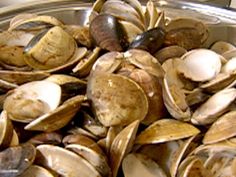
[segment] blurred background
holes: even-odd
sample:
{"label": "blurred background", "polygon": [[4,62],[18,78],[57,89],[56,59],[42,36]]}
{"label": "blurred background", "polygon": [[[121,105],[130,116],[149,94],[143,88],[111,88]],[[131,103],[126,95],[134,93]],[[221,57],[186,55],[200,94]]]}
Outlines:
{"label": "blurred background", "polygon": [[[188,1],[199,2],[201,3],[214,5],[224,7],[232,7],[236,8],[236,0],[185,0]],[[36,0],[0,0],[0,7],[9,5],[14,4],[26,2],[34,1]],[[51,1],[49,0],[44,0],[46,1]],[[43,1],[43,0],[39,0],[42,1]]]}

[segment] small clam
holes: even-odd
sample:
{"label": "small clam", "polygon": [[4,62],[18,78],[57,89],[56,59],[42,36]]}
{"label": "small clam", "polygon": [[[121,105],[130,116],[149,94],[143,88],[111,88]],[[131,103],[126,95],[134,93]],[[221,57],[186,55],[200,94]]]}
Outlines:
{"label": "small clam", "polygon": [[48,145],[39,145],[38,147],[37,145],[37,150],[36,163],[46,168],[56,172],[57,173],[62,176],[79,177],[77,176],[86,177],[101,177],[101,176],[95,168],[87,161],[78,155],[70,151],[65,149],[58,146]]}
{"label": "small clam", "polygon": [[81,103],[84,101],[85,97],[80,95],[73,97],[64,102],[64,103],[55,109],[39,117],[31,122],[27,125],[25,127],[26,130],[33,130],[51,132],[57,130],[58,130],[68,124],[72,119],[78,111],[80,108]]}
{"label": "small clam", "polygon": [[167,47],[161,49],[154,54],[154,55],[158,60],[161,64],[165,62],[166,60],[174,58],[178,58],[185,54],[188,51],[182,47],[175,45]]}
{"label": "small clam", "polygon": [[228,88],[230,89],[225,89],[218,92],[212,96],[204,103],[198,108],[195,111],[192,116],[191,121],[192,123],[200,125],[205,125],[213,123],[214,121],[218,119],[218,117],[227,111],[227,109],[231,103],[235,100],[236,96],[236,89],[234,88]]}
{"label": "small clam", "polygon": [[13,135],[13,126],[10,119],[7,116],[7,115],[6,111],[2,111],[0,117],[0,149],[2,149],[6,148],[10,145]]}
{"label": "small clam", "polygon": [[89,78],[87,90],[87,95],[88,99],[92,101],[92,105],[95,111],[95,114],[99,120],[104,126],[125,125],[129,124],[135,120],[143,120],[148,112],[148,100],[145,93],[141,87],[137,83],[126,77],[118,75],[110,74],[99,74]]}
{"label": "small clam", "polygon": [[15,177],[21,174],[28,168],[32,165],[35,159],[36,154],[36,150],[34,146],[30,144],[21,144],[20,146],[12,147],[8,148],[0,153],[0,176],[3,177]]}
{"label": "small clam", "polygon": [[168,45],[178,45],[188,50],[201,47],[207,39],[209,34],[208,35],[208,30],[206,26],[202,22],[192,19],[184,18],[180,18],[182,19],[177,19],[170,21],[170,22],[166,27],[167,35],[166,33],[165,44]]}
{"label": "small clam", "polygon": [[115,138],[112,143],[110,150],[110,158],[112,173],[112,177],[116,177],[118,172],[118,170],[123,159],[131,150],[135,140],[137,131],[140,123],[137,119],[136,121],[135,121],[123,129]]}
{"label": "small clam", "polygon": [[122,167],[125,177],[135,177],[139,176],[152,177],[167,177],[167,175],[165,173],[159,166],[156,162],[144,155],[135,153],[137,154],[131,153],[133,154],[128,154],[124,159],[122,163]]}
{"label": "small clam", "polygon": [[157,27],[144,32],[136,36],[134,40],[131,43],[129,47],[131,49],[140,49],[145,50],[151,53],[152,54],[156,53],[157,51],[162,45],[164,41],[165,36],[165,32],[162,28],[158,27]]}
{"label": "small clam", "polygon": [[174,140],[177,140],[189,137],[198,134],[200,131],[196,128],[193,125],[176,120],[172,119],[162,119],[157,121],[152,124],[138,135],[136,139],[136,144],[148,144],[161,143]]}
{"label": "small clam", "polygon": [[10,119],[21,122],[29,122],[37,118],[42,115],[47,113],[53,110],[59,105],[61,97],[61,89],[58,85],[48,81],[33,81],[35,82],[30,82],[22,85],[17,88],[11,92],[9,94],[6,98],[3,107],[6,111]]}
{"label": "small clam", "polygon": [[191,79],[193,81],[201,82],[208,81],[214,78],[220,72],[221,68],[221,56],[210,50],[204,49],[196,49],[189,52],[182,56],[183,61],[178,67],[178,72],[179,72],[184,75],[184,77]]}
{"label": "small clam", "polygon": [[205,144],[210,144],[225,140],[229,138],[233,137],[236,135],[234,123],[235,123],[236,113],[236,111],[233,111],[229,112],[220,117],[219,119],[215,121],[206,133],[204,137],[203,142]]}
{"label": "small clam", "polygon": [[212,45],[210,49],[215,52],[219,54],[222,54],[226,52],[231,50],[236,49],[235,46],[227,42],[223,41],[218,41],[216,42]]}
{"label": "small clam", "polygon": [[32,165],[22,173],[19,177],[54,177],[54,175],[48,170],[47,169],[37,165]]}
{"label": "small clam", "polygon": [[124,39],[125,36],[121,26],[120,25],[118,21],[114,16],[106,14],[101,14],[103,15],[99,15],[93,19],[90,25],[90,34],[93,39],[98,46],[109,51],[122,51],[123,49],[124,44],[126,40],[127,39]]}

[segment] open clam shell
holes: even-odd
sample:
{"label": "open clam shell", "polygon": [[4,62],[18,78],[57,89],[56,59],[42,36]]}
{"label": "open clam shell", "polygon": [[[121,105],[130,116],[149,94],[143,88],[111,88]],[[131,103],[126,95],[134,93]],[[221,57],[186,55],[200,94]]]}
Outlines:
{"label": "open clam shell", "polygon": [[35,82],[30,82],[22,85],[14,90],[10,93],[9,94],[5,100],[3,107],[6,111],[10,119],[21,122],[29,122],[40,116],[49,112],[55,109],[59,105],[61,98],[61,88],[57,84],[47,81],[33,81]]}
{"label": "open clam shell", "polygon": [[71,98],[63,103],[62,105],[50,112],[39,117],[31,122],[27,125],[25,127],[26,130],[33,130],[51,132],[57,130],[63,127],[69,123],[78,111],[80,108],[81,103],[84,101],[85,97],[80,95]]}
{"label": "open clam shell", "polygon": [[148,144],[161,143],[169,141],[182,139],[185,138],[192,136],[197,135],[200,131],[192,125],[187,123],[182,122],[177,120],[171,119],[162,119],[157,121],[152,124],[138,135],[135,142],[137,144]]}
{"label": "open clam shell", "polygon": [[131,150],[135,140],[137,131],[139,126],[140,121],[137,120],[135,121],[123,129],[115,138],[112,143],[110,150],[110,159],[112,172],[112,176],[115,177],[117,176],[118,170],[123,159]]}
{"label": "open clam shell", "polygon": [[77,176],[86,177],[101,177],[101,176],[98,172],[91,164],[81,157],[73,152],[70,151],[65,149],[58,146],[48,145],[40,145],[37,147],[37,151],[36,162],[44,167],[53,171],[64,177],[68,176],[73,177],[79,177]]}
{"label": "open clam shell", "polygon": [[[145,93],[141,87],[137,83],[130,79],[126,77],[120,75],[108,74],[97,74],[97,75],[89,78],[87,90],[87,95],[88,99],[92,101],[92,105],[94,110],[95,110],[95,114],[101,123],[105,126],[126,125],[136,120],[143,120],[148,112],[148,100]],[[127,97],[127,92],[130,97]],[[115,90],[116,94],[113,94]]]}

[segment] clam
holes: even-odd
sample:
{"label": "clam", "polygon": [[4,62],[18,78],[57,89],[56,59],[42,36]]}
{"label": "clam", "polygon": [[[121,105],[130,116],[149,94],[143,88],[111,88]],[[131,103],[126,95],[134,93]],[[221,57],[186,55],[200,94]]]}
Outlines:
{"label": "clam", "polygon": [[98,140],[98,137],[86,130],[82,128],[76,126],[71,128],[68,130],[68,132],[69,134],[76,135],[78,134],[86,136],[94,140]]}
{"label": "clam", "polygon": [[101,177],[101,176],[95,168],[87,161],[75,153],[65,149],[58,146],[50,145],[39,145],[38,147],[37,145],[37,150],[36,163],[42,166],[55,172],[64,177],[68,176],[73,177],[81,176],[82,177]]}
{"label": "clam", "polygon": [[112,172],[112,177],[116,177],[118,172],[118,170],[123,159],[131,150],[135,140],[137,131],[139,126],[139,120],[137,120],[135,121],[123,129],[115,138],[112,143],[110,150],[110,160],[111,164],[110,164]]}
{"label": "clam", "polygon": [[54,175],[48,170],[47,169],[37,165],[33,165],[31,166],[20,175],[19,177],[54,177]]}
{"label": "clam", "polygon": [[204,92],[203,89],[199,88],[197,88],[193,90],[184,94],[186,94],[186,101],[188,105],[188,106],[192,106],[197,105],[204,102],[208,99],[209,99],[210,95]]}
{"label": "clam", "polygon": [[35,36],[29,43],[25,48],[24,53],[25,51],[25,58],[24,58],[27,64],[36,69],[45,70],[54,69],[62,66],[72,62],[73,65],[75,61],[76,62],[86,54],[87,49],[84,48],[77,49],[76,43],[72,36],[71,36],[60,27],[56,26],[47,31],[45,31]]}
{"label": "clam", "polygon": [[0,149],[2,149],[6,148],[10,145],[13,135],[13,126],[10,119],[7,116],[7,115],[6,111],[2,111],[0,117]]}
{"label": "clam", "polygon": [[[32,16],[31,18],[29,14],[29,16],[20,20],[15,20],[15,22],[12,22],[8,30],[10,31],[13,30],[19,30],[32,32],[36,31],[36,32],[44,29],[53,27],[54,26],[62,26],[63,24],[59,20],[52,16],[42,15],[39,16],[31,15]],[[16,17],[19,18],[23,18],[21,17]]]}
{"label": "clam", "polygon": [[236,56],[236,49],[232,49],[232,50],[227,51],[222,54],[222,55],[225,59],[226,61],[231,59]]}
{"label": "clam", "polygon": [[164,41],[165,36],[165,32],[162,28],[158,27],[157,28],[153,28],[138,35],[135,38],[131,43],[129,47],[129,48],[134,49],[140,49],[145,50],[151,53],[152,54],[156,53],[160,48],[162,45]]}
{"label": "clam", "polygon": [[166,60],[174,58],[179,58],[187,52],[187,50],[182,47],[176,45],[172,45],[174,46],[165,47],[157,51],[154,55],[158,60],[161,64],[165,62]]}
{"label": "clam", "polygon": [[170,141],[177,140],[185,138],[192,136],[197,135],[200,131],[192,125],[187,123],[182,122],[177,120],[171,119],[162,119],[157,121],[152,124],[138,135],[135,142],[137,144],[148,144],[161,143]]}
{"label": "clam", "polygon": [[87,95],[88,99],[92,101],[92,105],[94,110],[95,110],[95,114],[101,123],[105,126],[126,125],[136,120],[143,120],[148,112],[148,100],[145,93],[141,87],[137,83],[126,77],[118,75],[110,74],[96,74],[98,75],[89,78],[87,90]]}
{"label": "clam", "polygon": [[92,50],[94,51],[88,52],[88,53],[85,57],[81,59],[78,63],[72,70],[74,75],[78,76],[79,77],[86,77],[90,72],[93,66],[93,65],[96,61],[97,60],[101,50],[99,47],[96,47],[96,48]]}
{"label": "clam", "polygon": [[212,45],[210,49],[215,52],[219,54],[222,54],[228,51],[235,49],[235,46],[227,42],[223,41],[218,41],[216,42]]}
{"label": "clam", "polygon": [[106,139],[105,149],[107,154],[109,155],[110,149],[113,142],[115,138],[119,133],[122,129],[122,127],[118,126],[114,127],[109,127],[107,134]]}
{"label": "clam", "polygon": [[196,49],[189,52],[182,56],[183,61],[178,67],[178,72],[179,72],[185,76],[183,77],[185,77],[192,80],[192,81],[201,82],[208,81],[214,78],[220,72],[221,68],[221,56],[210,50],[206,49]]}
{"label": "clam", "polygon": [[76,143],[78,144],[70,144],[66,146],[66,149],[68,149],[76,153],[85,159],[92,165],[93,165],[98,172],[104,177],[109,177],[107,176],[111,175],[111,170],[108,164],[106,157],[103,153],[99,153],[96,151],[95,151],[85,144],[85,145],[81,143]]}
{"label": "clam", "polygon": [[236,57],[235,57],[231,58],[231,59],[227,61],[228,62],[224,64],[221,70],[221,72],[230,74],[234,74],[236,70]]}
{"label": "clam", "polygon": [[34,146],[30,144],[21,144],[20,146],[12,147],[8,148],[1,152],[0,153],[0,173],[1,177],[15,177],[21,174],[28,168],[33,164],[36,154],[36,150]]}
{"label": "clam", "polygon": [[127,39],[123,39],[125,36],[121,26],[120,25],[118,21],[114,16],[107,14],[102,14],[100,15],[99,15],[93,19],[90,25],[90,34],[93,39],[98,46],[109,51],[122,51],[124,46],[125,40]]}
{"label": "clam", "polygon": [[168,82],[166,76],[165,76],[163,80],[163,97],[164,103],[167,109],[172,116],[176,119],[182,120],[185,121],[189,121],[191,116],[190,108],[189,107],[186,101],[186,97],[183,91],[184,90],[178,87],[180,86],[173,84],[168,84]]}
{"label": "clam", "polygon": [[127,21],[132,23],[138,27],[142,30],[145,28],[143,23],[142,18],[139,14],[132,6],[127,3],[123,1],[111,0],[109,0],[104,3],[101,9],[101,13],[109,14],[117,18],[118,19]]}
{"label": "clam", "polygon": [[178,45],[188,50],[201,47],[207,39],[209,34],[208,33],[208,28],[201,22],[194,19],[186,18],[179,18],[181,19],[177,19],[170,21],[166,27],[167,35],[166,33],[165,44],[168,45]]}
{"label": "clam", "polygon": [[0,33],[0,63],[3,67],[8,69],[23,70],[29,69],[29,68],[24,60],[24,56],[23,52],[24,48],[34,36],[34,35],[25,32],[19,31],[5,31]]}
{"label": "clam", "polygon": [[225,89],[220,91],[216,93],[212,96],[204,103],[198,108],[195,110],[191,118],[191,122],[195,124],[201,125],[205,125],[210,124],[217,120],[219,116],[226,112],[229,105],[235,100],[236,96],[236,89],[232,88],[228,88],[230,89]]}
{"label": "clam", "polygon": [[44,133],[41,133],[36,135],[27,141],[30,143],[36,146],[42,144],[49,144],[58,145],[62,143],[62,135],[58,133],[54,132],[49,132]]}
{"label": "clam", "polygon": [[20,142],[19,141],[19,137],[15,130],[13,130],[13,135],[10,143],[10,147],[19,146]]}
{"label": "clam", "polygon": [[50,132],[61,129],[63,127],[67,125],[72,119],[78,111],[80,108],[81,103],[85,100],[84,96],[79,95],[74,97],[73,97],[64,102],[64,103],[55,109],[43,115],[32,121],[27,125],[25,127],[26,130],[34,130],[41,131]]}
{"label": "clam", "polygon": [[149,158],[144,155],[135,153],[131,153],[126,156],[123,161],[122,164],[123,174],[124,172],[125,177],[135,177],[139,176],[152,177],[167,177],[167,175],[165,173],[159,166],[156,162]]}
{"label": "clam", "polygon": [[145,23],[146,29],[150,30],[150,29],[154,28],[157,21],[160,16],[158,15],[160,15],[153,1],[148,1],[146,5],[146,10],[144,16],[145,14]]}
{"label": "clam", "polygon": [[210,144],[225,140],[229,138],[234,137],[236,132],[233,131],[235,131],[234,126],[235,121],[234,121],[236,113],[236,111],[232,111],[230,112],[229,112],[220,117],[219,119],[215,121],[206,133],[204,137],[203,142],[205,144]]}
{"label": "clam", "polygon": [[35,82],[30,82],[22,85],[17,88],[9,93],[9,94],[6,98],[3,106],[4,110],[6,110],[7,113],[9,118],[15,121],[24,122],[29,122],[55,109],[59,105],[61,97],[61,89],[58,85],[48,81],[33,81]]}
{"label": "clam", "polygon": [[4,70],[0,70],[0,79],[1,79],[7,82],[14,84],[23,84],[28,82],[40,80],[44,79],[50,75],[49,73],[40,71],[34,71],[30,72],[24,71],[16,71]]}

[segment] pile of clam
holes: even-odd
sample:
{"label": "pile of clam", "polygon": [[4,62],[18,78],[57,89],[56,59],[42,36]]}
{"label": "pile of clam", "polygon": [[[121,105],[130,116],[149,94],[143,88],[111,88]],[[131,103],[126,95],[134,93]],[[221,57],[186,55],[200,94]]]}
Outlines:
{"label": "pile of clam", "polygon": [[201,177],[236,177],[236,111],[235,107],[236,91],[236,46],[223,41],[217,41],[208,49],[203,47],[210,34],[206,25],[196,19],[179,18],[173,19],[166,18],[164,12],[159,10],[151,0],[143,7],[138,0],[97,0],[92,7],[89,23],[83,26],[65,24],[52,16],[31,14],[19,14],[12,19],[7,30],[0,33],[0,105],[1,109],[0,120],[0,177],[110,177]]}

